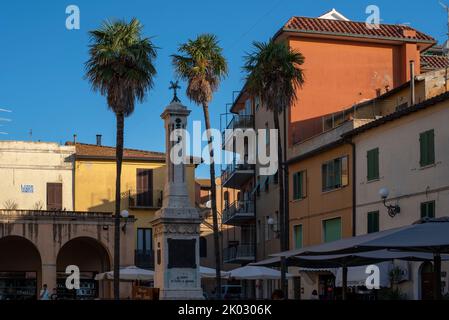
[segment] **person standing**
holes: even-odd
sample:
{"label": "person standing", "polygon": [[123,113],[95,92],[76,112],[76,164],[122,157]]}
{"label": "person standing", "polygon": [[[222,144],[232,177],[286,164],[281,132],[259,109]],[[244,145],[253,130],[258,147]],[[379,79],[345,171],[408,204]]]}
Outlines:
{"label": "person standing", "polygon": [[44,284],[42,290],[41,288],[39,299],[42,300],[50,300],[50,294],[48,290],[47,284]]}

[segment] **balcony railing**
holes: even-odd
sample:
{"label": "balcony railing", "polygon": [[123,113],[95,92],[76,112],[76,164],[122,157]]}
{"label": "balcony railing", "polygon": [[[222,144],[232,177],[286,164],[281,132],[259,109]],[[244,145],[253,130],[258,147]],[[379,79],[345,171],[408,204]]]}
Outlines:
{"label": "balcony railing", "polygon": [[225,263],[241,263],[253,261],[255,260],[255,248],[254,244],[243,244],[235,246],[232,247],[224,248],[223,254],[223,258]]}
{"label": "balcony railing", "polygon": [[240,164],[236,164],[234,163],[227,166],[224,171],[223,169],[221,178],[223,182],[223,187],[235,188],[237,189],[245,182],[251,177],[253,176],[254,170],[254,164],[246,164],[248,163]]}
{"label": "balcony railing", "polygon": [[255,217],[254,202],[250,200],[244,201],[236,201],[234,202],[223,210],[223,216],[222,220],[224,224],[237,225],[244,223],[251,219]]}
{"label": "balcony railing", "polygon": [[136,192],[132,190],[128,191],[129,204],[129,208],[139,209],[154,208],[158,208],[162,207],[163,195],[163,190],[155,189],[156,190],[151,190],[143,192]]}
{"label": "balcony railing", "polygon": [[135,266],[145,269],[154,269],[154,256],[153,251],[135,250]]}
{"label": "balcony railing", "polygon": [[[227,125],[225,129],[233,129],[231,130],[238,129],[244,129],[253,128],[254,126],[254,116],[252,115],[234,115]],[[225,146],[227,137],[226,136],[226,131],[222,131],[223,146]]]}

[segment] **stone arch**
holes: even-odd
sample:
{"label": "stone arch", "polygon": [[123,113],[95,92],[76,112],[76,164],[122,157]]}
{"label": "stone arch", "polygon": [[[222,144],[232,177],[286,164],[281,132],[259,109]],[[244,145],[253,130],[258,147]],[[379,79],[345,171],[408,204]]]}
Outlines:
{"label": "stone arch", "polygon": [[15,300],[36,299],[38,294],[38,290],[41,285],[42,273],[42,261],[41,254],[37,246],[27,238],[15,235],[8,235],[0,238],[0,299],[13,299]]}
{"label": "stone arch", "polygon": [[[103,272],[110,271],[112,267],[112,261],[110,253],[108,249],[102,242],[95,238],[89,237],[77,237],[67,241],[58,251],[56,261],[57,280],[61,298],[92,298],[101,297],[105,298],[109,297],[110,289],[109,284],[105,281],[98,282],[94,280],[95,275]],[[81,273],[81,287],[79,291],[75,290],[67,290],[65,287],[65,280],[68,275],[64,274],[68,265],[76,265],[79,269]]]}

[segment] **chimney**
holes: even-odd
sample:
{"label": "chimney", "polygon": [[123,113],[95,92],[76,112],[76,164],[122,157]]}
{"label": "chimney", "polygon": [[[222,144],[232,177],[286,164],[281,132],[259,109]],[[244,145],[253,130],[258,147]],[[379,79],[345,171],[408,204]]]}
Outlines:
{"label": "chimney", "polygon": [[415,103],[415,75],[414,64],[414,60],[410,60],[410,104],[412,107]]}
{"label": "chimney", "polygon": [[101,134],[97,134],[96,137],[96,144],[97,146],[101,146],[102,144],[102,136]]}
{"label": "chimney", "polygon": [[73,143],[76,144],[77,142],[77,134],[73,134]]}

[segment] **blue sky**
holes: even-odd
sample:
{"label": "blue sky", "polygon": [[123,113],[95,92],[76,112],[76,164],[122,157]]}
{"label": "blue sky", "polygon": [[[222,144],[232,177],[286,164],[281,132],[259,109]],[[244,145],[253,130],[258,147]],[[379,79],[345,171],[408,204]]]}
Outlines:
{"label": "blue sky", "polygon": [[[181,42],[205,32],[217,34],[229,64],[229,76],[222,84],[210,106],[213,127],[220,128],[220,114],[225,112],[226,104],[232,101],[232,92],[240,89],[243,83],[241,68],[244,54],[250,50],[252,41],[265,41],[271,36],[293,15],[316,17],[334,7],[353,21],[364,21],[367,16],[365,9],[370,3],[380,7],[381,23],[408,23],[413,27],[433,36],[441,43],[446,37],[446,13],[437,0],[423,1],[385,1],[339,1],[229,0],[225,1],[201,0],[180,1],[116,0],[31,1],[18,0],[0,3],[0,108],[11,109],[12,113],[0,113],[0,117],[11,118],[11,122],[0,121],[0,130],[9,134],[0,135],[0,139],[30,140],[29,131],[33,131],[32,139],[63,143],[72,139],[75,132],[80,142],[95,143],[95,134],[103,134],[103,144],[115,145],[115,121],[113,113],[107,109],[104,97],[92,92],[89,84],[83,77],[89,42],[88,31],[99,26],[102,20],[109,18],[139,18],[144,25],[144,34],[151,37],[159,48],[156,64],[158,74],[155,80],[155,86],[144,103],[136,106],[136,112],[126,120],[125,146],[132,148],[164,151],[163,125],[159,116],[164,108],[170,101],[169,81],[174,77],[170,56]],[[71,4],[77,5],[81,12],[81,29],[68,31],[65,27],[66,7]],[[203,120],[201,108],[190,103],[184,95],[185,84],[181,83],[181,101],[192,109],[190,120]],[[203,177],[208,176],[208,168],[202,165],[196,175]]]}

